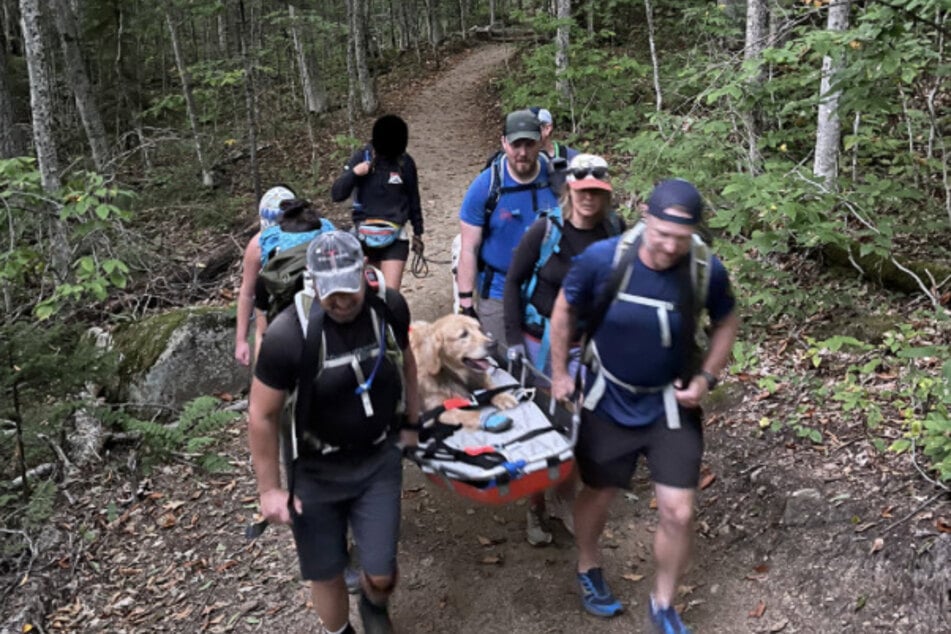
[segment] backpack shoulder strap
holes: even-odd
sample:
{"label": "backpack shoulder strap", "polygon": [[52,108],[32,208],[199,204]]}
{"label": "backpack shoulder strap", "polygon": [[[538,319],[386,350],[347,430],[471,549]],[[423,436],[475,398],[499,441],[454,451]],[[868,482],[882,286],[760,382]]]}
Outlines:
{"label": "backpack shoulder strap", "polygon": [[713,255],[712,250],[706,242],[698,235],[694,233],[691,248],[691,281],[695,298],[695,312],[699,312],[704,309],[709,291]]}
{"label": "backpack shoulder strap", "polygon": [[502,185],[504,176],[503,171],[505,157],[504,152],[495,157],[492,161],[489,167],[490,171],[490,179],[487,198],[484,207],[485,214],[483,226],[488,226],[488,219],[494,211],[498,204],[502,191]]}
{"label": "backpack shoulder strap", "polygon": [[614,253],[612,264],[611,275],[607,284],[596,298],[591,311],[586,316],[584,336],[588,342],[592,339],[602,323],[607,312],[628,277],[638,250],[643,229],[643,223],[638,223],[635,227],[622,234]]}

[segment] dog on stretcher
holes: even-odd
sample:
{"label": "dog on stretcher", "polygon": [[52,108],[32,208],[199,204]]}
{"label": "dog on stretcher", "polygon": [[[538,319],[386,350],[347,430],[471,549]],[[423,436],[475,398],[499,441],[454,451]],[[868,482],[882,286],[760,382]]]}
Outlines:
{"label": "dog on stretcher", "polygon": [[[429,411],[443,404],[446,400],[460,397],[468,399],[473,392],[494,387],[489,374],[492,364],[490,357],[495,344],[481,329],[479,322],[475,319],[464,315],[451,314],[442,317],[433,322],[416,321],[411,324],[409,339],[416,360],[420,398],[423,411]],[[478,408],[465,409],[450,409],[439,415],[439,421],[448,424],[459,424],[469,430],[482,429],[502,431],[485,422]],[[512,409],[518,405],[518,399],[509,392],[502,392],[491,397],[491,405],[500,410]]]}

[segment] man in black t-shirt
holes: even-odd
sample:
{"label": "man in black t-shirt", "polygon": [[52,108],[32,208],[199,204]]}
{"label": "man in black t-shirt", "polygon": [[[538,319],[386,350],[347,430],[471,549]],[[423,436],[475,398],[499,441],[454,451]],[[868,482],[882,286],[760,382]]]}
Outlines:
{"label": "man in black t-shirt", "polygon": [[[381,294],[369,284],[360,242],[347,232],[334,231],[317,236],[308,249],[308,270],[318,306],[306,312],[292,305],[276,318],[265,334],[250,392],[249,442],[258,486],[262,516],[270,522],[292,525],[302,577],[310,582],[314,604],[325,629],[333,633],[353,632],[348,620],[348,596],[342,573],[348,561],[346,529],[351,528],[363,568],[360,610],[365,632],[392,632],[386,604],[395,586],[402,472],[397,439],[405,445],[416,445],[419,408],[415,361],[408,343],[409,310],[403,296],[389,288]],[[297,401],[287,449],[288,488],[281,487],[278,461],[282,413],[287,395],[297,389]],[[316,332],[314,321],[320,319],[320,332]]]}

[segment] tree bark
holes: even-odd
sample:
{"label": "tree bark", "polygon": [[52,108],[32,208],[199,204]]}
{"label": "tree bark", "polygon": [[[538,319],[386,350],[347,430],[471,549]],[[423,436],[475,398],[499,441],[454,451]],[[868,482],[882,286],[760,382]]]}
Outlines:
{"label": "tree bark", "polygon": [[58,34],[63,53],[68,82],[73,92],[78,112],[87,137],[96,169],[101,173],[105,172],[110,154],[106,133],[95,98],[93,89],[87,73],[84,54],[79,45],[80,39],[76,18],[70,5],[66,0],[54,0],[53,9]]}
{"label": "tree bark", "polygon": [[[753,63],[760,58],[768,37],[768,21],[769,13],[767,9],[765,0],[748,0],[747,4],[746,27],[744,53],[744,62]],[[746,108],[742,115],[743,124],[746,131],[747,141],[747,150],[750,174],[759,174],[760,156],[758,149],[758,141],[761,127],[760,122],[761,116],[757,108]],[[757,74],[747,81],[756,93],[765,78],[761,69]]]}
{"label": "tree bark", "polygon": [[352,42],[354,55],[354,64],[359,86],[362,110],[364,114],[371,114],[377,109],[378,103],[375,89],[374,80],[369,71],[367,61],[366,34],[366,19],[365,0],[347,0],[348,8],[348,16],[350,20],[350,34]]}
{"label": "tree bark", "polygon": [[186,103],[187,114],[194,139],[196,153],[202,175],[203,186],[210,187],[214,185],[213,176],[208,166],[202,147],[197,119],[196,109],[191,88],[190,77],[182,53],[175,21],[170,4],[165,3],[164,10],[174,55],[182,84],[183,95]]}
{"label": "tree bark", "polygon": [[358,82],[355,58],[355,48],[353,30],[352,26],[354,19],[353,14],[355,10],[354,4],[356,0],[345,0],[348,25],[347,52],[346,63],[347,67],[348,87],[347,110],[349,136],[353,137],[355,133],[354,127],[356,104],[358,88]]}
{"label": "tree bark", "polygon": [[644,0],[646,20],[648,31],[649,47],[651,56],[653,73],[653,78],[655,93],[655,108],[660,113],[663,103],[662,93],[660,84],[659,65],[656,49],[653,25],[653,10],[650,0]]}
{"label": "tree bark", "polygon": [[245,18],[244,0],[239,0],[240,22],[239,31],[239,44],[245,75],[245,94],[248,130],[250,166],[255,197],[254,200],[260,200],[262,195],[260,173],[257,158],[257,117],[254,82],[254,71],[248,50],[248,42],[252,40],[250,21]]}
{"label": "tree bark", "polygon": [[327,94],[322,83],[316,73],[306,50],[296,19],[296,10],[293,4],[289,3],[288,10],[291,21],[290,29],[299,67],[305,108],[308,113],[321,113],[327,111]]}
{"label": "tree bark", "polygon": [[[838,90],[832,91],[831,86],[835,76],[842,67],[841,56],[826,55],[823,59],[821,77],[813,174],[822,180],[828,189],[834,190],[838,174],[838,166],[841,124],[838,109],[838,102],[841,92]],[[828,8],[827,31],[843,31],[848,27],[849,19],[850,0],[840,0],[830,4]]]}
{"label": "tree bark", "polygon": [[[568,70],[569,64],[570,25],[566,23],[558,25],[556,33],[555,62],[555,71],[556,83],[555,88],[563,108],[570,108],[572,96],[570,83],[565,76]],[[557,0],[557,20],[571,20],[571,0]]]}
{"label": "tree bark", "polygon": [[20,130],[16,127],[17,119],[14,103],[7,78],[6,51],[0,45],[0,159],[26,155],[26,145]]}
{"label": "tree bark", "polygon": [[52,123],[51,83],[47,71],[48,67],[45,47],[40,26],[40,12],[38,0],[20,0],[21,24],[30,84],[30,97],[33,127],[33,139],[43,186],[46,191],[51,192],[59,189],[61,185],[56,143],[53,136]]}

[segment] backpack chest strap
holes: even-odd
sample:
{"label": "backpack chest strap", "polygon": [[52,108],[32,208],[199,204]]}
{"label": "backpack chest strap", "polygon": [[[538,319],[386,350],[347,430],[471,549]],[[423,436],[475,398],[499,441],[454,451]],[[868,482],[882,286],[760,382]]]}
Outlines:
{"label": "backpack chest strap", "polygon": [[616,300],[656,309],[657,318],[661,334],[661,342],[663,347],[668,348],[672,346],[672,340],[669,315],[676,307],[673,303],[646,297],[624,293],[618,293]]}

